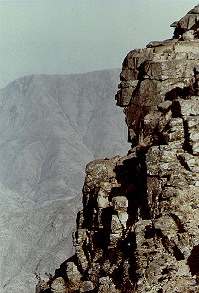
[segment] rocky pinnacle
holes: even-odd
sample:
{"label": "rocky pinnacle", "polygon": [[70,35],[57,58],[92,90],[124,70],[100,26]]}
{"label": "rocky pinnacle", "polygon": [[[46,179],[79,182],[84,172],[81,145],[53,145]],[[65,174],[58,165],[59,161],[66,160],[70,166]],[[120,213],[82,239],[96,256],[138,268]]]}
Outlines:
{"label": "rocky pinnacle", "polygon": [[121,75],[121,82],[116,97],[117,105],[124,108],[129,136],[129,140],[132,144],[132,148],[125,157],[117,156],[110,159],[103,159],[90,162],[86,167],[86,176],[83,191],[83,210],[77,215],[77,229],[73,236],[75,255],[71,258],[65,261],[49,280],[39,280],[36,290],[37,293],[46,292],[62,293],[71,292],[84,292],[119,293],[123,292],[150,293],[191,293],[199,292],[199,4],[180,20],[171,24],[175,29],[173,38],[168,40],[151,42],[143,49],[137,49],[130,52],[124,60]]}

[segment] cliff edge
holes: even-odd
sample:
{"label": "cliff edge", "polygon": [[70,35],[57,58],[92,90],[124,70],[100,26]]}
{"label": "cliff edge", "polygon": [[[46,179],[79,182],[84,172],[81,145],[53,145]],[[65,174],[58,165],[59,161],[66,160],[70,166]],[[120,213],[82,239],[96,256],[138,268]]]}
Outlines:
{"label": "cliff edge", "polygon": [[68,292],[117,292],[184,293],[199,292],[199,152],[199,4],[179,21],[172,24],[175,29],[173,39],[149,43],[145,49],[137,49],[130,52],[124,60],[121,75],[121,81],[116,98],[118,106],[124,107],[129,134],[129,140],[132,144],[132,148],[125,157],[117,156],[113,158],[93,161],[86,166],[86,176],[83,191],[83,210],[77,215],[77,229],[73,236],[75,255],[63,263],[53,276],[46,281],[40,280],[36,289],[36,293],[47,292],[61,293]]}

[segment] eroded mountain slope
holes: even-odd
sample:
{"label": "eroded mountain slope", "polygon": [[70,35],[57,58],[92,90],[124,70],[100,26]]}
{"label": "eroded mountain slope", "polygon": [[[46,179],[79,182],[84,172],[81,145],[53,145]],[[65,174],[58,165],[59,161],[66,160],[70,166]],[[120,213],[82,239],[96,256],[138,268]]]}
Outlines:
{"label": "eroded mountain slope", "polygon": [[0,91],[0,185],[1,214],[0,218],[1,228],[1,254],[0,261],[1,287],[4,292],[34,292],[34,272],[40,273],[51,272],[67,257],[72,254],[71,235],[75,225],[75,215],[81,207],[81,199],[78,195],[83,185],[85,165],[90,161],[103,155],[102,153],[109,157],[121,152],[125,154],[128,148],[123,114],[115,105],[114,96],[117,86],[119,74],[119,70],[115,69],[77,75],[61,76],[33,75],[18,79]]}

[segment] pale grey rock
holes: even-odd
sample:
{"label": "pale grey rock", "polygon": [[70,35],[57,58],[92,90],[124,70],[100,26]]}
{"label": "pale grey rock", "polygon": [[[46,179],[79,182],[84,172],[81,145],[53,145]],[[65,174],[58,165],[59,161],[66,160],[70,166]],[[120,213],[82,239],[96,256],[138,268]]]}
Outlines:
{"label": "pale grey rock", "polygon": [[60,278],[57,278],[52,282],[51,287],[51,292],[54,293],[68,293],[68,291],[66,287],[64,279],[62,277],[58,277]]}
{"label": "pale grey rock", "polygon": [[187,30],[189,31],[185,31],[182,35],[182,39],[185,41],[193,41],[194,39],[194,30]]}
{"label": "pale grey rock", "polygon": [[68,262],[66,268],[66,275],[71,287],[73,287],[74,290],[78,289],[81,282],[81,274],[78,269],[76,265],[72,262]]}

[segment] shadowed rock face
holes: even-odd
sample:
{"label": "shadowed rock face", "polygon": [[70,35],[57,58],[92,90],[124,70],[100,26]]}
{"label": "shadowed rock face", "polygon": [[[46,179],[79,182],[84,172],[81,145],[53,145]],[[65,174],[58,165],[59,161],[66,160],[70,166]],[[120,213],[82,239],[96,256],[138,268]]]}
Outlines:
{"label": "shadowed rock face", "polygon": [[175,21],[172,25],[171,23],[171,27],[175,27],[174,36],[176,38],[181,37],[185,40],[186,39],[192,38],[190,39],[198,38],[199,34],[198,28],[199,20],[199,5],[196,5],[193,9],[188,12],[185,16],[178,21]]}
{"label": "shadowed rock face", "polygon": [[[152,42],[144,49],[134,50],[129,53],[124,61],[121,76],[120,90],[116,96],[118,106],[125,107],[125,112],[129,133],[129,140],[132,144],[132,148],[125,157],[117,156],[111,159],[96,160],[87,165],[85,182],[83,190],[83,210],[77,215],[77,228],[73,238],[76,253],[73,258],[63,263],[51,280],[46,281],[47,290],[41,290],[41,280],[37,287],[37,293],[44,292],[119,292],[188,293],[199,292],[198,252],[199,238],[198,224],[199,220],[199,138],[198,134],[199,126],[199,72],[198,68],[199,56],[199,40],[195,34],[189,41],[182,37],[172,39],[161,42]],[[53,291],[52,287],[60,277],[65,287],[60,291]],[[198,5],[195,9],[197,18]]]}

